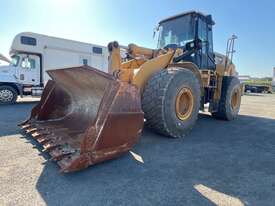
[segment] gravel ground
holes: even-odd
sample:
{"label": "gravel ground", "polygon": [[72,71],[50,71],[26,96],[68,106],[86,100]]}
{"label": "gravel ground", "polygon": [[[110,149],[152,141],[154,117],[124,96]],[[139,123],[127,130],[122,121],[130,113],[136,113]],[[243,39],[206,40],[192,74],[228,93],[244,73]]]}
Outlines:
{"label": "gravel ground", "polygon": [[60,174],[56,164],[48,160],[49,156],[41,152],[41,148],[30,138],[22,133],[16,125],[26,118],[35,103],[20,101],[17,105],[0,106],[0,205],[130,205],[230,205],[234,206],[245,205],[275,205],[275,95],[255,95],[243,96],[241,111],[239,118],[231,122],[219,121],[212,118],[207,113],[201,114],[197,124],[189,136],[183,139],[170,139],[157,135],[146,128],[139,143],[133,148],[132,153],[128,153],[120,158],[91,167],[83,171],[71,174]]}

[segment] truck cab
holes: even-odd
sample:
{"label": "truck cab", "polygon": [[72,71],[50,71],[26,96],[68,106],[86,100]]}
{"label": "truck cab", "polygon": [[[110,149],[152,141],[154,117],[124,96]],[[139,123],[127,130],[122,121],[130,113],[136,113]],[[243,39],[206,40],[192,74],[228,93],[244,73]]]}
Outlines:
{"label": "truck cab", "polygon": [[18,53],[11,56],[11,61],[9,65],[0,67],[0,82],[2,83],[7,82],[28,85],[28,84],[33,85],[39,85],[40,83],[39,79],[40,73],[40,58],[38,55],[34,55],[21,53]]}
{"label": "truck cab", "polygon": [[0,66],[0,104],[9,103],[14,103],[16,100],[18,95],[31,95],[31,87],[40,85],[40,57],[37,55],[28,54],[24,53],[18,53],[11,56],[11,61],[8,65]]}

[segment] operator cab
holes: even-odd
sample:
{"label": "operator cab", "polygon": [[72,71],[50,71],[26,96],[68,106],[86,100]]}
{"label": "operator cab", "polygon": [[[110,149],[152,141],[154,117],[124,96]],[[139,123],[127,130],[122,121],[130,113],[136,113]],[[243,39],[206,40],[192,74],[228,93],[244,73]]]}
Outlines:
{"label": "operator cab", "polygon": [[193,11],[189,12],[170,17],[159,22],[157,29],[159,33],[158,42],[158,49],[162,49],[173,48],[171,49],[182,48],[184,53],[178,57],[174,58],[174,62],[187,61],[193,62],[195,64],[201,69],[208,70],[215,70],[215,58],[213,49],[212,26],[215,24],[213,20],[211,15],[205,15],[199,12]]}

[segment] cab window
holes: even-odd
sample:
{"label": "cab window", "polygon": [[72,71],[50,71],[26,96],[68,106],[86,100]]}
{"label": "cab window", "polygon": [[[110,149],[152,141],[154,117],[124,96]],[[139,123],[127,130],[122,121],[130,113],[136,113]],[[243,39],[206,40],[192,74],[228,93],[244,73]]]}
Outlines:
{"label": "cab window", "polygon": [[16,67],[17,67],[20,60],[20,57],[16,55],[14,55],[13,57],[12,55],[11,65],[15,66]]}
{"label": "cab window", "polygon": [[35,38],[26,36],[21,36],[21,43],[25,45],[36,46],[37,44],[37,42]]}
{"label": "cab window", "polygon": [[22,59],[21,66],[22,68],[27,69],[34,69],[35,67],[35,60],[27,57],[25,57]]}
{"label": "cab window", "polygon": [[207,25],[204,21],[199,18],[198,29],[198,35],[199,39],[203,42],[207,41],[207,34],[208,28],[207,30]]}

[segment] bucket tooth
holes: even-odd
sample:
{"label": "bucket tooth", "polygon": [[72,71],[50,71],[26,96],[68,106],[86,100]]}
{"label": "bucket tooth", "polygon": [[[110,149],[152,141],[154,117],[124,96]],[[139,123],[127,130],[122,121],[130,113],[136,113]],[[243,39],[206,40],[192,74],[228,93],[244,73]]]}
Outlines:
{"label": "bucket tooth", "polygon": [[27,129],[31,127],[31,124],[22,124],[24,125],[20,125],[22,129]]}
{"label": "bucket tooth", "polygon": [[40,144],[44,145],[48,142],[51,141],[51,138],[50,138],[46,136],[41,136],[40,138],[36,139]]}
{"label": "bucket tooth", "polygon": [[38,130],[37,128],[31,127],[30,128],[25,130],[27,134],[32,133]]}
{"label": "bucket tooth", "polygon": [[56,144],[52,142],[52,140],[48,142],[43,145],[43,148],[45,148],[41,151],[45,152],[45,151],[49,152],[59,146],[60,146],[60,144]]}
{"label": "bucket tooth", "polygon": [[37,131],[31,134],[31,136],[35,139],[37,139],[43,136],[44,135],[48,134],[46,133],[44,134]]}
{"label": "bucket tooth", "polygon": [[61,172],[70,172],[80,170],[94,164],[115,158],[131,149],[131,148],[137,141],[143,126],[144,117],[141,106],[139,89],[135,86],[118,80],[111,75],[87,66],[53,70],[47,71],[52,80],[49,80],[43,91],[40,102],[32,109],[30,118],[20,125],[23,130],[37,140],[37,142],[43,146],[43,151],[47,151],[60,167]]}
{"label": "bucket tooth", "polygon": [[63,148],[58,147],[56,148],[51,151],[50,150],[50,154],[52,158],[52,160],[56,161],[60,161],[66,154],[63,154],[62,149]]}

